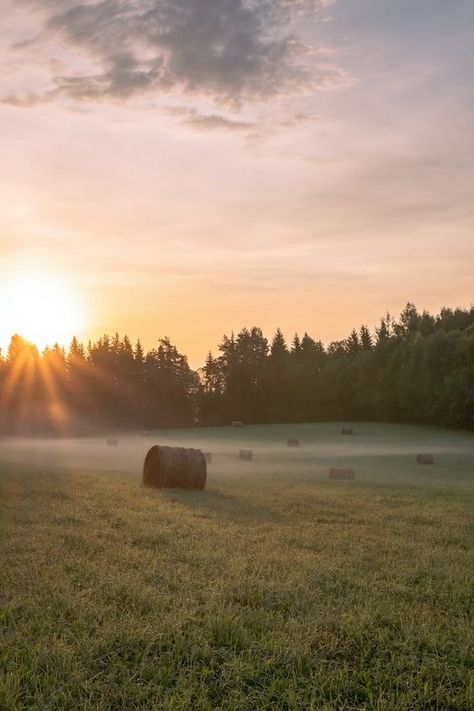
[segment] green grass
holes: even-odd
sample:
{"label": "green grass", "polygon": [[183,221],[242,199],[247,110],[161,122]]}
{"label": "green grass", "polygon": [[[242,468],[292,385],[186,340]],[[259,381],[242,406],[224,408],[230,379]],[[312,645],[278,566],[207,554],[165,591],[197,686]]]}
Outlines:
{"label": "green grass", "polygon": [[[141,488],[137,456],[154,442],[124,437],[118,452],[105,450],[102,442],[88,443],[4,443],[0,483],[0,709],[174,710],[309,710],[313,709],[462,710],[474,709],[474,597],[473,574],[474,452],[472,435],[422,428],[358,425],[354,437],[341,439],[338,424],[161,433],[159,441],[199,444],[215,453],[206,492],[153,491]],[[354,465],[357,481],[327,482],[327,466],[335,461]],[[436,467],[415,467],[412,456],[421,448],[435,453]],[[240,464],[234,455],[238,446],[253,446],[257,462]],[[108,457],[125,461],[112,475],[103,463]],[[300,435],[301,450],[286,450],[286,438]]]}

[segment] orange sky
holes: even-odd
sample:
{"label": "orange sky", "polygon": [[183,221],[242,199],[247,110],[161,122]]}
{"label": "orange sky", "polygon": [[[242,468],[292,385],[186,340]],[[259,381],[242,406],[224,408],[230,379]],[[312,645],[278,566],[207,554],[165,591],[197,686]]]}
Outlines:
{"label": "orange sky", "polygon": [[[296,329],[327,341],[345,336],[352,326],[365,322],[373,326],[387,309],[397,314],[409,300],[426,309],[471,304],[474,295],[473,102],[471,79],[474,56],[473,7],[471,0],[403,2],[295,0],[290,9],[285,0],[248,5],[243,1],[139,0],[127,15],[120,0],[100,4],[75,0],[1,0],[0,57],[5,70],[0,79],[0,268],[3,282],[26,261],[40,272],[55,274],[84,305],[85,321],[77,329],[83,339],[118,330],[151,345],[168,334],[197,366],[224,334],[247,325],[261,325],[269,337],[279,325],[290,338]],[[3,346],[8,338],[0,310],[0,336]],[[155,20],[143,19],[146,8]]]}

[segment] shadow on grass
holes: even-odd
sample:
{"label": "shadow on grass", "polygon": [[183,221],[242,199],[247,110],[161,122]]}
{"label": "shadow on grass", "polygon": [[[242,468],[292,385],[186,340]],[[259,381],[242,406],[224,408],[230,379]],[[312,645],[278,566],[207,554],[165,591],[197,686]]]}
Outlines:
{"label": "shadow on grass", "polygon": [[269,507],[263,507],[237,496],[223,492],[218,489],[212,488],[201,491],[188,491],[176,489],[163,489],[160,493],[172,503],[188,507],[201,517],[216,518],[222,518],[236,522],[245,522],[258,524],[280,522],[281,516]]}

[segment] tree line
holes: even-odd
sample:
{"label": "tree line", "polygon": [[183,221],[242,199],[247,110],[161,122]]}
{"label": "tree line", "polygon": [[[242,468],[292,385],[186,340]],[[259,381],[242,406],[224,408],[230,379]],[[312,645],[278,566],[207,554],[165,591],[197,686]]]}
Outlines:
{"label": "tree line", "polygon": [[289,344],[279,329],[269,342],[259,327],[245,328],[238,333],[223,337],[216,354],[209,354],[202,368],[194,372],[187,359],[168,338],[160,339],[156,347],[145,353],[140,341],[133,345],[127,336],[104,336],[84,347],[75,337],[67,351],[56,344],[40,353],[37,347],[15,334],[5,355],[0,355],[0,432],[23,434],[81,434],[110,430],[134,430],[201,425],[224,425],[235,419],[248,423],[296,422],[334,420],[370,420],[444,425],[474,430],[474,306],[469,309],[443,309],[436,315],[419,311],[409,303],[397,319],[387,314],[373,331],[363,324],[345,339],[325,345],[307,334],[295,336]]}

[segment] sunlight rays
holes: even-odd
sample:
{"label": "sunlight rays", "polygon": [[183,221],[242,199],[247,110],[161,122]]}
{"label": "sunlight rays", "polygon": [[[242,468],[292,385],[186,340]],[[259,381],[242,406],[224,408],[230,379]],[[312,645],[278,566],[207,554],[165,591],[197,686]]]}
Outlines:
{"label": "sunlight rays", "polygon": [[2,402],[2,413],[12,419],[15,424],[31,426],[32,422],[32,412],[31,401],[35,382],[34,371],[38,368],[39,356],[37,348],[32,344],[25,341],[17,336],[12,341],[10,348],[10,364],[7,376],[2,386],[1,398]]}
{"label": "sunlight rays", "polygon": [[[67,433],[72,420],[66,401],[65,393],[61,393],[61,374],[65,373],[64,363],[65,357],[63,352],[58,349],[53,349],[45,352],[40,367],[40,377],[45,393],[45,401],[49,417],[49,421],[51,428],[55,434],[62,434]],[[64,381],[63,388],[67,385]]]}
{"label": "sunlight rays", "polygon": [[46,350],[41,358],[36,346],[17,336],[13,339],[10,351],[10,366],[1,391],[2,410],[9,418],[8,426],[21,431],[34,432],[40,422],[52,434],[57,435],[66,433],[71,422],[71,418],[66,401],[67,382],[64,378],[65,370],[60,361],[65,357],[60,348]]}

